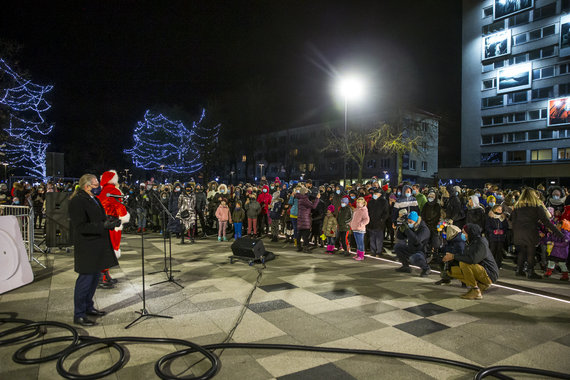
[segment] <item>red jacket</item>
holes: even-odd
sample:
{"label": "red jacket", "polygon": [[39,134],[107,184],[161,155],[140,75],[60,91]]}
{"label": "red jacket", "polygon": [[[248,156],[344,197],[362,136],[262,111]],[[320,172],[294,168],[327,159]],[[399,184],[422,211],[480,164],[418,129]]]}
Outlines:
{"label": "red jacket", "polygon": [[264,214],[268,214],[268,209],[270,204],[272,200],[272,197],[270,193],[269,195],[269,186],[265,185],[264,184],[263,189],[267,192],[263,192],[258,195],[257,200],[261,207],[261,213]]}

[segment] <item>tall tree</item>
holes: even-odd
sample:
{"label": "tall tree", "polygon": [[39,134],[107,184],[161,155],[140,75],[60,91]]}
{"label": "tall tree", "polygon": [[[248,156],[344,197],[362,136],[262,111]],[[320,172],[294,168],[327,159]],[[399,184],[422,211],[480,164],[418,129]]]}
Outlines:
{"label": "tall tree", "polygon": [[3,109],[3,129],[7,136],[3,149],[9,164],[22,169],[27,174],[46,181],[46,154],[49,144],[46,139],[53,129],[53,125],[45,120],[44,113],[52,107],[45,98],[46,94],[52,90],[53,86],[42,86],[25,79],[14,70],[10,66],[4,59],[0,58],[0,73],[2,88],[0,88],[0,104]]}
{"label": "tall tree", "polygon": [[192,141],[201,159],[203,176],[205,180],[211,179],[212,172],[219,160],[217,154],[218,143],[221,126],[221,123],[212,122],[212,116],[206,116],[206,110],[203,109],[199,120],[193,124],[192,131],[193,132]]}

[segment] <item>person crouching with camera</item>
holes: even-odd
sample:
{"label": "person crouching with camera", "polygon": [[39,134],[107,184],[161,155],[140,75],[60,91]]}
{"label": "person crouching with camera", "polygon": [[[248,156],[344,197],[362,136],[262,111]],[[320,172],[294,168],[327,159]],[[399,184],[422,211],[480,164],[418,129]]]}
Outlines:
{"label": "person crouching with camera", "polygon": [[[454,255],[460,255],[465,250],[465,242],[463,239],[462,230],[458,227],[452,224],[448,224],[442,232],[442,236],[445,240],[443,248],[440,252],[450,253]],[[454,260],[443,262],[443,257],[439,256],[442,260],[440,273],[441,279],[434,283],[436,285],[451,284],[451,277],[449,274],[451,267],[459,265],[457,261]]]}
{"label": "person crouching with camera", "polygon": [[429,275],[431,271],[426,259],[425,251],[430,239],[430,233],[429,229],[425,223],[421,218],[416,211],[412,211],[406,216],[400,217],[398,220],[397,236],[398,241],[393,250],[402,264],[402,267],[396,269],[397,272],[411,273],[410,264],[418,266],[422,269],[420,276],[425,277]]}
{"label": "person crouching with camera", "polygon": [[459,262],[459,266],[451,266],[448,274],[452,277],[458,279],[470,288],[468,292],[460,297],[464,299],[475,300],[482,299],[482,292],[488,289],[492,283],[496,282],[499,276],[499,269],[491,252],[486,238],[481,236],[481,227],[471,223],[464,225],[461,237],[467,242],[463,253],[457,254],[447,253],[442,260],[445,262],[455,260]]}
{"label": "person crouching with camera", "polygon": [[94,307],[93,298],[98,284],[101,271],[108,268],[119,265],[110,239],[109,231],[121,225],[121,221],[117,217],[107,216],[101,203],[92,191],[100,186],[96,176],[91,174],[85,174],[80,178],[78,186],[70,197],[69,212],[73,235],[75,266],[78,277],[75,284],[74,297],[74,323],[84,326],[92,326],[97,324],[86,316],[104,316],[106,312],[98,310]]}

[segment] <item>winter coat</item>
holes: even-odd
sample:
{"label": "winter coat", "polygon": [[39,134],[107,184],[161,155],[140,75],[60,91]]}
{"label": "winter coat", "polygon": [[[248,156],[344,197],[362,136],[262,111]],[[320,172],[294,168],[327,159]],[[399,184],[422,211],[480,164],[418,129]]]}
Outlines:
{"label": "winter coat", "polygon": [[463,253],[454,255],[454,259],[457,261],[469,264],[479,264],[484,268],[492,282],[495,283],[499,276],[499,269],[489,248],[487,239],[481,236],[481,230],[479,226],[475,224],[465,224],[465,230],[468,236],[469,241],[466,245]]}
{"label": "winter coat", "polygon": [[298,203],[298,219],[297,226],[298,230],[309,230],[311,227],[311,210],[317,207],[320,198],[316,198],[313,202],[309,201],[307,194],[296,193],[295,198]]}
{"label": "winter coat", "polygon": [[548,241],[553,243],[552,251],[551,252],[549,258],[554,261],[564,261],[568,258],[569,250],[570,231],[563,230],[562,233],[564,235],[563,239],[552,234],[549,234]]}
{"label": "winter coat", "polygon": [[[186,231],[193,227],[196,223],[196,210],[195,206],[196,200],[194,193],[183,193],[178,200],[178,213],[176,214],[176,218],[180,219]],[[182,218],[182,214],[184,211],[188,211],[189,216],[186,218]]]}
{"label": "winter coat", "polygon": [[514,209],[511,216],[513,233],[513,240],[515,245],[534,247],[539,243],[538,225],[538,221],[541,220],[544,226],[561,238],[563,237],[562,233],[556,228],[548,218],[543,207],[540,206],[532,207],[527,206]]}
{"label": "winter coat", "polygon": [[384,230],[386,220],[389,216],[389,205],[387,200],[382,197],[377,198],[379,199],[371,199],[368,203],[367,207],[370,220],[367,226],[368,230]]}
{"label": "winter coat", "polygon": [[297,218],[298,214],[298,207],[299,203],[297,198],[295,196],[297,193],[290,195],[288,203],[291,205],[290,212],[290,217],[293,218]]}
{"label": "winter coat", "polygon": [[423,220],[426,224],[429,230],[433,232],[437,231],[437,226],[441,218],[441,206],[436,201],[430,202],[428,201],[422,208],[421,216]]}
{"label": "winter coat", "polygon": [[409,189],[411,193],[411,186],[405,185],[402,190],[402,196],[394,203],[392,213],[392,222],[395,223],[399,217],[399,211],[405,209],[407,214],[415,210],[420,215],[420,209],[416,199],[412,194],[409,198],[405,196],[405,191]]}
{"label": "winter coat", "polygon": [[261,213],[264,214],[268,214],[269,206],[272,200],[272,195],[268,192],[270,191],[268,186],[264,184],[263,189],[267,192],[261,192],[257,197],[257,202],[260,204],[261,208]]}
{"label": "winter coat", "polygon": [[280,218],[282,209],[283,201],[281,198],[278,198],[277,201],[272,202],[269,215],[272,220],[275,220]]}
{"label": "winter coat", "polygon": [[425,195],[421,193],[417,193],[414,197],[415,197],[419,207],[420,211],[424,209],[423,208],[428,201]]}
{"label": "winter coat", "polygon": [[311,212],[311,216],[312,222],[313,224],[318,223],[322,223],[324,219],[324,217],[327,211],[325,203],[322,199],[318,199],[317,206]]}
{"label": "winter coat", "polygon": [[141,195],[140,191],[135,194],[135,207],[138,209],[150,210],[150,199],[146,191],[146,189]]}
{"label": "winter coat", "polygon": [[366,206],[358,207],[354,211],[352,219],[350,223],[350,228],[351,226],[352,231],[363,232],[366,230],[366,226],[369,224],[370,220],[368,210]]}
{"label": "winter coat", "polygon": [[453,224],[457,226],[462,226],[465,221],[465,215],[461,201],[458,196],[450,196],[446,209],[446,217],[453,220]]}
{"label": "winter coat", "polygon": [[322,231],[327,237],[335,237],[336,235],[337,230],[338,226],[338,222],[333,214],[328,214],[324,217]]}
{"label": "winter coat", "polygon": [[215,215],[219,222],[225,222],[229,221],[229,223],[232,223],[232,220],[230,210],[228,206],[220,204],[217,209]]}
{"label": "winter coat", "polygon": [[397,228],[397,233],[396,233],[398,240],[403,240],[407,242],[407,246],[414,252],[423,252],[425,253],[427,245],[430,239],[430,232],[427,226],[420,216],[412,229],[407,226],[407,223]]}
{"label": "winter coat", "polygon": [[247,216],[247,218],[252,219],[256,219],[261,211],[261,207],[259,203],[255,200],[250,200],[250,202],[245,204],[245,208]]}
{"label": "winter coat", "polygon": [[469,208],[466,213],[466,223],[476,224],[480,227],[482,231],[485,229],[485,225],[486,219],[485,210],[480,206],[478,206],[473,208]]}
{"label": "winter coat", "polygon": [[350,229],[350,224],[353,215],[352,208],[348,206],[344,206],[346,207],[341,207],[337,217],[338,227],[339,225],[339,231],[342,232],[349,231]]}
{"label": "winter coat", "polygon": [[86,274],[98,273],[103,270],[118,265],[117,259],[114,252],[110,239],[109,230],[103,227],[106,217],[105,211],[99,200],[80,189],[74,197],[69,201],[69,212],[72,235],[74,246],[75,270],[77,273]]}
{"label": "winter coat", "polygon": [[245,212],[243,208],[235,208],[232,214],[232,217],[233,223],[243,223],[246,217],[246,216]]}
{"label": "winter coat", "polygon": [[448,240],[447,240],[444,246],[443,251],[446,253],[451,253],[454,255],[459,255],[463,253],[465,246],[465,241],[462,241],[460,233],[453,238],[454,239]]}
{"label": "winter coat", "polygon": [[207,203],[206,194],[202,191],[197,191],[195,192],[196,202],[196,211],[198,212],[202,212],[206,209]]}
{"label": "winter coat", "polygon": [[183,229],[180,219],[177,219],[176,216],[179,210],[179,199],[182,192],[173,191],[170,195],[168,202],[168,210],[170,214],[168,216],[167,231],[174,233],[181,233]]}
{"label": "winter coat", "polygon": [[508,222],[506,218],[503,214],[498,215],[490,211],[486,218],[485,229],[485,233],[486,237],[489,242],[494,241],[505,241],[507,235],[508,227]]}

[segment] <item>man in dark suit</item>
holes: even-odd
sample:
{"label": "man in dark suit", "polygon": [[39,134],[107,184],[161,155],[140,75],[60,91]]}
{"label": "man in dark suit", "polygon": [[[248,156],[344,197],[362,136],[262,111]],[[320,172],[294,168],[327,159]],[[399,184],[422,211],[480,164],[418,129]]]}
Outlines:
{"label": "man in dark suit", "polygon": [[84,326],[92,326],[97,324],[86,316],[104,316],[106,312],[98,310],[94,307],[93,299],[99,280],[100,272],[104,269],[112,267],[118,264],[110,239],[108,231],[120,225],[120,219],[106,216],[104,209],[92,190],[100,187],[96,175],[86,174],[80,178],[78,187],[70,198],[69,211],[73,234],[75,265],[75,271],[79,274],[75,284],[74,299],[74,323]]}

